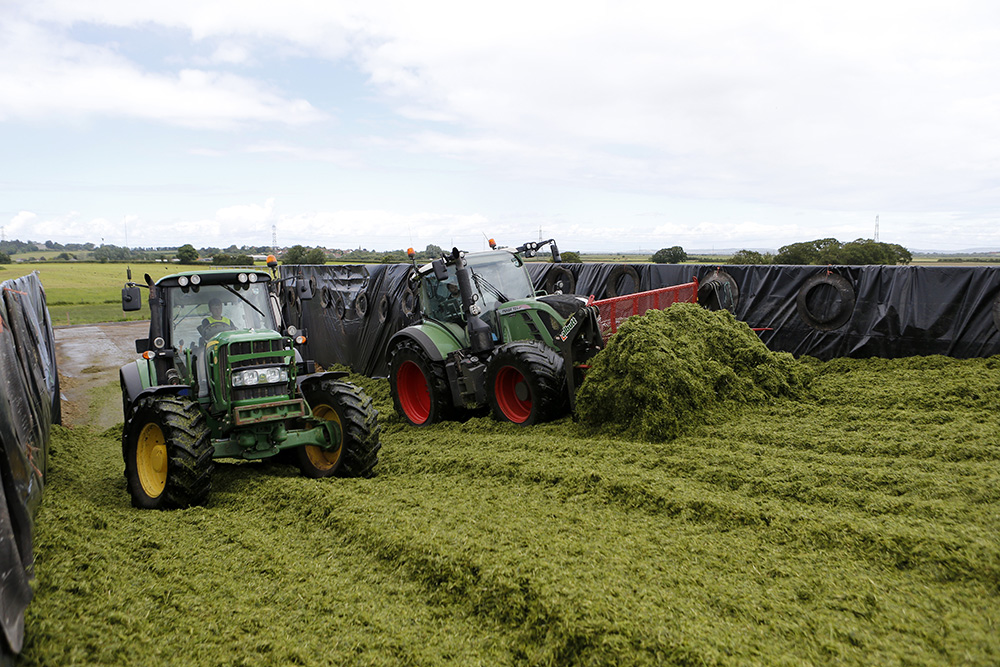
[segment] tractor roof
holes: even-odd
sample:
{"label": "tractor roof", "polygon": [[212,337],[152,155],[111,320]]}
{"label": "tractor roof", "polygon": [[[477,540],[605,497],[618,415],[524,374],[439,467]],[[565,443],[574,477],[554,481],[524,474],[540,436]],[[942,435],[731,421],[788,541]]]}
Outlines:
{"label": "tractor roof", "polygon": [[[179,285],[182,277],[190,281],[194,276],[198,276],[198,284],[205,285],[230,284],[238,284],[248,281],[251,273],[257,277],[251,281],[258,283],[268,283],[271,279],[270,274],[264,270],[250,269],[207,269],[183,272],[167,275],[156,281],[156,286],[169,287]],[[242,274],[244,279],[239,279]]]}

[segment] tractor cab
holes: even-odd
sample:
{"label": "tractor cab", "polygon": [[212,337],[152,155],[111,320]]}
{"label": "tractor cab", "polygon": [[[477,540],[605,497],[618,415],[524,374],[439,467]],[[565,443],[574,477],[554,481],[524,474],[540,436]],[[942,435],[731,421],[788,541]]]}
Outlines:
{"label": "tractor cab", "polygon": [[[483,318],[492,320],[492,314],[498,306],[514,300],[534,298],[535,292],[522,258],[511,250],[499,250],[464,254],[473,289],[472,298]],[[437,260],[418,269],[422,277],[420,288],[421,307],[425,317],[462,326],[466,323],[456,265]],[[439,261],[446,272],[444,274],[434,265]]]}

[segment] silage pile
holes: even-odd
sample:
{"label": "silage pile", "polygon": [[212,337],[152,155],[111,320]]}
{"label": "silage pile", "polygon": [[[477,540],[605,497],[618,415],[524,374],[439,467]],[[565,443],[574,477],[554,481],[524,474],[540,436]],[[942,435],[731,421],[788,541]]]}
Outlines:
{"label": "silage pile", "polygon": [[756,404],[782,397],[797,397],[805,387],[807,372],[790,354],[771,352],[745,323],[737,321],[728,311],[709,311],[694,304],[683,303],[628,319],[594,359],[578,394],[577,413],[583,423],[624,436],[655,441],[671,440],[712,416],[733,412],[740,404]]}

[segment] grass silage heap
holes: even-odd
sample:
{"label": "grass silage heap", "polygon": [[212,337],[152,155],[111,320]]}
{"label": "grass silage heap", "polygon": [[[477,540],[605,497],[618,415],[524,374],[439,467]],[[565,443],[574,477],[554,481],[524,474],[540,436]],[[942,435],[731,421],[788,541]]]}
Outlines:
{"label": "grass silage heap", "polygon": [[670,440],[686,432],[692,425],[733,410],[740,404],[759,404],[778,397],[797,397],[803,393],[809,372],[789,354],[771,352],[745,323],[737,321],[728,311],[708,311],[694,304],[677,304],[665,310],[652,310],[641,316],[629,318],[594,359],[578,394],[577,411],[582,422],[636,438],[655,441]]}

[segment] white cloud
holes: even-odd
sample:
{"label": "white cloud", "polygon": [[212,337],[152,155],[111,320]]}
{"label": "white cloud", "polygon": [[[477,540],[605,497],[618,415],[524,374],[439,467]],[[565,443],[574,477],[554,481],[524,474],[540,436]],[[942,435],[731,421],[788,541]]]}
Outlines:
{"label": "white cloud", "polygon": [[75,42],[39,26],[11,19],[0,23],[0,88],[0,121],[18,119],[38,122],[42,119],[78,120],[93,116],[131,117],[190,127],[226,129],[249,123],[270,122],[293,125],[318,121],[326,116],[303,99],[288,99],[259,82],[225,72],[183,69],[173,74],[148,73],[108,48]]}

